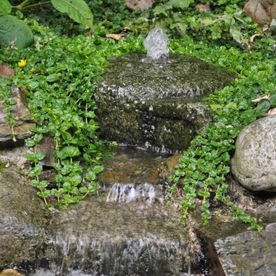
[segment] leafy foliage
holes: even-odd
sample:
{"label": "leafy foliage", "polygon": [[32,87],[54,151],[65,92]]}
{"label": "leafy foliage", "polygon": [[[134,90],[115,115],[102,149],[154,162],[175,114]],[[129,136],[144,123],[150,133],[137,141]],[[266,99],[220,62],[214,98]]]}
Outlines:
{"label": "leafy foliage", "polygon": [[[99,127],[96,121],[94,111],[96,107],[93,98],[93,92],[95,88],[95,83],[99,78],[107,65],[106,56],[115,55],[128,50],[140,48],[141,42],[133,39],[127,44],[117,44],[113,41],[96,36],[78,36],[69,38],[50,31],[47,27],[39,26],[35,20],[28,20],[36,37],[35,47],[23,49],[4,48],[0,50],[0,58],[17,69],[16,76],[12,80],[13,84],[23,89],[29,98],[28,105],[38,126],[33,130],[34,136],[26,141],[26,145],[33,148],[33,152],[26,156],[33,166],[28,175],[34,178],[33,184],[39,191],[39,195],[49,205],[55,198],[59,205],[66,205],[81,200],[88,194],[97,192],[98,185],[95,178],[103,169],[101,164],[103,155],[108,145],[99,139]],[[57,161],[54,165],[55,173],[55,184],[40,179],[42,167],[40,162],[46,155],[39,151],[38,145],[46,134],[54,139],[55,145],[55,156]],[[27,65],[21,69],[16,63],[23,58],[27,60]],[[3,86],[3,93],[8,93],[8,83]],[[6,79],[1,80],[2,85]],[[4,98],[8,100],[9,96]]]}
{"label": "leafy foliage", "polygon": [[[0,43],[4,45],[12,43],[14,47],[23,48],[31,44],[33,40],[33,35],[30,28],[21,20],[14,16],[9,15],[12,11],[12,6],[8,0],[1,0],[0,13]],[[76,22],[88,27],[92,30],[93,24],[93,15],[89,7],[84,0],[51,0],[53,7],[60,12],[68,15],[72,19]],[[39,2],[33,3],[34,1],[30,0],[26,0],[14,6],[17,10],[23,10],[30,7],[35,7],[40,6],[49,2]]]}
{"label": "leafy foliage", "polygon": [[23,21],[18,19],[17,17],[9,15],[2,15],[4,16],[0,16],[0,41],[2,45],[6,45],[14,46],[18,48],[22,48],[26,47],[32,43],[33,41],[33,35],[30,29]]}
{"label": "leafy foliage", "polygon": [[[27,20],[35,35],[35,45],[31,48],[17,50],[8,48],[0,50],[0,60],[17,67],[17,76],[10,80],[0,79],[0,96],[9,113],[13,105],[9,88],[13,83],[25,90],[29,99],[29,107],[37,124],[32,138],[27,141],[27,146],[33,148],[33,152],[27,156],[33,166],[29,173],[30,177],[34,178],[33,185],[39,190],[39,194],[48,205],[53,199],[57,200],[59,205],[65,205],[79,201],[90,193],[96,193],[97,189],[96,175],[103,169],[102,164],[103,150],[107,145],[99,139],[99,131],[94,112],[96,107],[93,98],[95,83],[100,77],[107,65],[106,57],[133,51],[142,51],[142,37],[132,35],[143,33],[157,23],[172,31],[171,37],[182,35],[185,39],[171,39],[170,51],[196,56],[214,64],[221,65],[237,73],[239,77],[233,84],[209,97],[209,104],[214,113],[213,123],[194,139],[190,148],[184,153],[171,179],[172,185],[168,190],[173,196],[177,191],[182,197],[181,203],[184,221],[198,204],[202,211],[203,221],[207,223],[211,204],[219,202],[225,203],[230,208],[235,216],[259,230],[255,219],[247,215],[233,204],[229,195],[226,177],[229,172],[229,164],[236,137],[243,127],[263,115],[270,108],[275,106],[275,65],[273,40],[267,35],[255,41],[253,50],[242,50],[234,46],[245,44],[250,35],[256,31],[256,26],[243,16],[240,9],[243,1],[237,0],[201,1],[211,3],[211,12],[199,12],[195,10],[195,1],[166,0],[158,1],[154,9],[150,11],[130,13],[119,0],[96,0],[89,3],[93,8],[97,24],[95,28],[96,32],[94,36],[77,35],[70,38],[40,25],[34,20]],[[44,135],[51,136],[55,142],[55,183],[49,183],[39,178],[43,168],[40,162],[45,154],[39,151],[38,146]],[[126,27],[134,31],[123,40],[116,42],[102,37],[108,32],[121,31]],[[264,95],[272,95],[269,99],[256,104],[251,100]],[[17,61],[27,58],[27,65],[21,69],[17,65]],[[59,28],[63,27],[67,21],[61,21]],[[12,127],[15,123],[10,115]],[[194,36],[195,40],[191,39],[188,35]],[[209,44],[205,41],[216,41]]]}
{"label": "leafy foliage", "polygon": [[13,137],[13,141],[17,141],[16,140],[14,132],[14,128],[16,124],[16,120],[13,114],[13,108],[16,103],[16,102],[12,97],[12,91],[11,87],[12,83],[10,79],[8,78],[2,78],[0,88],[0,103],[3,107],[3,111],[4,111],[8,121],[10,127],[12,132]]}
{"label": "leafy foliage", "polygon": [[214,113],[214,122],[192,141],[191,147],[182,155],[181,159],[170,180],[174,183],[170,189],[170,193],[181,192],[183,197],[181,204],[183,212],[183,220],[187,219],[191,210],[195,209],[197,205],[201,205],[202,216],[204,223],[208,222],[209,215],[212,202],[220,202],[224,203],[232,210],[233,214],[241,220],[260,230],[260,226],[256,223],[256,219],[247,215],[240,209],[235,206],[228,194],[228,185],[226,179],[227,174],[230,172],[230,152],[235,148],[235,139],[242,128],[262,116],[267,111],[268,105],[264,108],[256,108],[252,100],[259,96],[272,94],[269,107],[273,105],[276,93],[275,70],[276,61],[268,54],[274,50],[270,48],[273,40],[267,39],[269,46],[264,43],[262,51],[250,52],[243,52],[235,48],[217,47],[200,44],[195,44],[189,40],[185,42],[173,41],[171,45],[172,50],[185,54],[191,54],[206,60],[215,64],[222,65],[239,74],[239,78],[231,85],[216,93],[211,95],[208,100],[210,106]]}
{"label": "leafy foliage", "polygon": [[2,0],[1,2],[0,11],[0,15],[5,15],[10,13],[12,9],[12,7],[9,1],[7,0]]}
{"label": "leafy foliage", "polygon": [[93,26],[93,16],[91,11],[85,1],[81,0],[51,0],[52,5],[60,12],[68,14],[68,16],[76,22],[77,22],[85,26],[89,26],[91,30]]}

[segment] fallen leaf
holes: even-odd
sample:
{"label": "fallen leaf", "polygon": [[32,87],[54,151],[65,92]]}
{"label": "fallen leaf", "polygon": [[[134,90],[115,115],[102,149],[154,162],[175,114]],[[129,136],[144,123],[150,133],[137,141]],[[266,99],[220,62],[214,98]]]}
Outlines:
{"label": "fallen leaf", "polygon": [[14,76],[14,72],[12,68],[8,65],[4,64],[0,64],[0,77],[9,77]]}
{"label": "fallen leaf", "polygon": [[200,3],[196,5],[195,8],[197,11],[204,12],[209,12],[211,9],[209,4],[202,4]]}
{"label": "fallen leaf", "polygon": [[268,100],[270,97],[270,95],[264,95],[266,96],[262,96],[255,98],[257,99],[252,100],[252,102],[257,103],[263,100]]}
{"label": "fallen leaf", "polygon": [[121,40],[124,36],[125,35],[121,33],[119,34],[106,34],[106,38],[109,38],[117,41]]}
{"label": "fallen leaf", "polygon": [[128,27],[124,27],[123,30],[124,33],[131,32],[131,29]]}
{"label": "fallen leaf", "polygon": [[249,39],[248,43],[247,44],[249,50],[253,48],[253,44],[256,37],[261,37],[264,35],[260,34],[257,33],[257,34],[252,35]]}
{"label": "fallen leaf", "polygon": [[266,115],[269,116],[276,115],[276,108],[273,108],[269,110]]}

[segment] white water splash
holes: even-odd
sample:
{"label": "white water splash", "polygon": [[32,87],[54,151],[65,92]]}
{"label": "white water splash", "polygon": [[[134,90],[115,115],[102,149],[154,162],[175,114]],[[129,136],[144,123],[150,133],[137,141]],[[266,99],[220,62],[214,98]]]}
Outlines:
{"label": "white water splash", "polygon": [[110,202],[127,203],[136,201],[140,199],[144,200],[148,203],[153,203],[155,199],[157,199],[156,191],[153,185],[147,183],[143,184],[136,185],[134,184],[125,184],[115,183],[110,190],[107,196],[106,202]]}
{"label": "white water splash", "polygon": [[159,27],[155,27],[154,29],[150,31],[144,42],[144,46],[147,50],[147,56],[152,59],[156,60],[162,57],[167,57],[169,53],[168,46],[168,38],[164,31]]}

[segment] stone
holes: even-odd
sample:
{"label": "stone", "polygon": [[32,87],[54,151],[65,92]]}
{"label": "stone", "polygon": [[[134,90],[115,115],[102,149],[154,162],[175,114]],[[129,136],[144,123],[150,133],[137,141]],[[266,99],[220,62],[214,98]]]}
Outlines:
{"label": "stone", "polygon": [[236,150],[231,162],[231,169],[233,174],[238,181],[242,185],[247,189],[253,191],[263,191],[276,192],[276,115],[275,115],[262,118],[252,123],[243,129],[237,139],[236,144]]}
{"label": "stone", "polygon": [[[179,214],[173,209],[160,204],[156,204],[149,207],[139,204],[126,204],[120,205],[112,203],[98,202],[94,200],[86,200],[61,211],[55,215],[49,225],[53,232],[56,236],[53,240],[52,248],[48,247],[50,253],[48,259],[56,263],[56,267],[63,267],[64,271],[69,270],[75,267],[91,275],[181,275],[185,272],[188,272],[189,260],[189,240],[186,227],[179,222]],[[192,273],[200,272],[198,265],[195,261],[191,261],[195,263]]]}
{"label": "stone", "polygon": [[106,139],[143,147],[162,152],[174,152],[187,148],[195,135],[210,121],[211,113],[204,99],[208,94],[222,88],[234,79],[235,75],[220,67],[216,67],[196,58],[179,55],[171,55],[166,62],[150,62],[141,54],[131,54],[110,60],[110,66],[104,76],[103,82],[99,84],[95,96],[97,107],[97,115],[100,122],[101,132]]}
{"label": "stone", "polygon": [[18,147],[2,149],[0,149],[0,162],[2,162],[6,164],[5,166],[8,167],[12,164],[17,166],[18,168],[22,170],[26,169],[29,165],[29,162],[25,156],[25,154],[32,152],[31,149],[25,146],[18,146]]}
{"label": "stone", "polygon": [[207,4],[198,3],[200,4],[197,4],[195,5],[195,9],[200,12],[210,12],[211,10],[210,6],[207,2]]}
{"label": "stone", "polygon": [[151,8],[154,2],[154,0],[125,0],[125,4],[129,9],[134,10],[146,10]]}
{"label": "stone", "polygon": [[104,165],[105,169],[98,177],[99,182],[104,186],[108,187],[116,183],[125,184],[141,184],[148,183],[153,185],[157,185],[160,183],[160,179],[158,173],[161,162],[166,159],[156,154],[140,151],[125,147],[119,147],[113,152],[113,156]]}
{"label": "stone", "polygon": [[14,72],[13,70],[9,65],[5,64],[0,64],[0,77],[10,77],[14,76]]}
{"label": "stone", "polygon": [[272,20],[276,18],[276,5],[275,1],[271,0],[250,0],[245,4],[244,9],[244,11],[247,16],[251,17],[251,19],[259,25],[262,26],[269,25]]}
{"label": "stone", "polygon": [[13,106],[13,110],[12,112],[15,117],[16,124],[13,130],[17,143],[13,140],[13,135],[12,130],[9,125],[7,119],[6,115],[4,111],[5,106],[2,104],[0,104],[0,148],[7,146],[14,146],[18,143],[23,142],[23,140],[31,136],[32,134],[30,130],[35,126],[33,119],[26,105],[22,91],[18,87],[13,87],[13,98],[17,103]]}
{"label": "stone", "polygon": [[13,269],[7,269],[3,270],[1,273],[0,271],[0,276],[24,276],[24,275],[20,273]]}
{"label": "stone", "polygon": [[276,222],[276,197],[274,193],[270,193],[264,192],[253,193],[249,191],[238,183],[233,177],[229,177],[228,181],[229,187],[229,191],[231,195],[236,206],[244,210],[249,214],[253,216],[258,218],[258,221],[268,223]]}
{"label": "stone", "polygon": [[55,147],[55,143],[52,137],[48,136],[44,136],[41,142],[38,147],[39,149],[39,151],[43,152],[46,154],[45,158],[41,161],[40,162],[43,166],[52,167],[56,160],[54,156]]}
{"label": "stone", "polygon": [[40,250],[43,248],[47,235],[45,230],[47,213],[43,206],[42,200],[38,198],[36,189],[32,187],[30,182],[15,165],[11,165],[6,168],[4,164],[0,161],[1,166],[0,173],[0,270],[9,267],[17,266],[23,263],[33,263],[37,261]]}
{"label": "stone", "polygon": [[215,246],[221,263],[225,273],[225,275],[230,276],[230,275],[241,276],[247,275],[254,276],[276,275],[276,223],[266,225],[263,235],[261,235],[255,231],[246,231],[236,235],[227,237],[223,239],[220,239],[215,242]]}

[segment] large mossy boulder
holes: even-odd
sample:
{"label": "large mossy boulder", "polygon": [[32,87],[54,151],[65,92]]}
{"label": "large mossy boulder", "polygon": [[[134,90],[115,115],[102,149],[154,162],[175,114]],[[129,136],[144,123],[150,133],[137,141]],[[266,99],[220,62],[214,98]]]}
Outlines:
{"label": "large mossy boulder", "polygon": [[253,191],[265,191],[276,192],[276,116],[274,115],[259,119],[246,127],[245,127],[237,138],[235,154],[232,160],[232,172],[238,181],[247,189]]}
{"label": "large mossy boulder", "polygon": [[31,185],[24,175],[20,172],[18,168],[10,163],[8,167],[2,162],[0,157],[0,271],[5,268],[37,262],[40,253],[44,245],[47,236],[45,230],[46,222],[46,212],[41,201],[36,194],[36,190]]}
{"label": "large mossy boulder", "polygon": [[177,55],[172,55],[167,61],[159,62],[151,62],[141,54],[131,54],[116,58],[110,59],[110,66],[106,73],[102,82],[98,87],[95,97],[97,104],[97,115],[101,125],[101,132],[106,139],[153,149],[160,151],[174,152],[178,150],[187,148],[195,134],[210,121],[210,111],[204,100],[205,96],[214,91],[222,88],[234,79],[234,75],[222,68],[216,67],[196,58]]}

